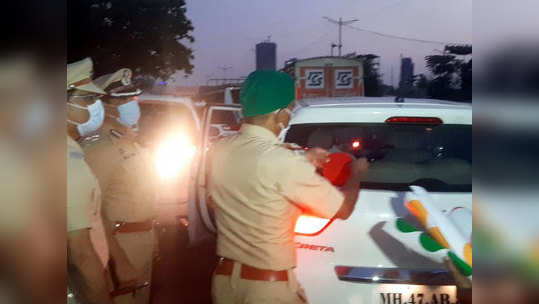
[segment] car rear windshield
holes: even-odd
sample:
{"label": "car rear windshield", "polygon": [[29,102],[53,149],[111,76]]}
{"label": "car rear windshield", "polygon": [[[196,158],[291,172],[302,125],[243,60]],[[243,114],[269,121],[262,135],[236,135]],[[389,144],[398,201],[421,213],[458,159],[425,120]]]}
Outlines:
{"label": "car rear windshield", "polygon": [[286,135],[285,141],[297,144],[306,148],[321,147],[332,152],[344,152],[352,154],[357,157],[367,157],[371,162],[370,168],[362,183],[362,188],[398,191],[408,191],[410,185],[417,185],[425,187],[428,191],[439,192],[472,192],[472,138],[471,125],[441,124],[440,125],[378,124],[368,124],[304,124],[292,125]]}

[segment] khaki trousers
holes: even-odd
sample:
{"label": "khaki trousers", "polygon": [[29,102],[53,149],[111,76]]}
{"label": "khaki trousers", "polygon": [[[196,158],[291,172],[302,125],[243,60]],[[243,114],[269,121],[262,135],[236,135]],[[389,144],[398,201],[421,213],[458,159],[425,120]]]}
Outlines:
{"label": "khaki trousers", "polygon": [[[149,231],[129,233],[119,233],[115,235],[118,241],[119,245],[123,248],[126,253],[128,258],[137,271],[139,278],[139,284],[146,282],[151,283],[152,266],[155,242],[154,230]],[[133,294],[127,294],[118,296],[114,298],[114,304],[148,304],[150,301],[150,287],[146,287],[138,290]]]}
{"label": "khaki trousers", "polygon": [[292,269],[288,270],[288,281],[279,281],[275,282],[247,280],[240,278],[241,263],[235,262],[233,272],[231,276],[219,275],[213,274],[212,283],[212,298],[213,304],[242,304],[287,303],[291,303],[303,304],[307,303],[305,293],[298,282]]}

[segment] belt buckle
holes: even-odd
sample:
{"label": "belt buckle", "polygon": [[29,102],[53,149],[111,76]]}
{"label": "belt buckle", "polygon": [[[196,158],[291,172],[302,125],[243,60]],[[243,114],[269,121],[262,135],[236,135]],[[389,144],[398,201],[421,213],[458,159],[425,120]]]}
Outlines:
{"label": "belt buckle", "polygon": [[137,295],[136,294],[139,290],[150,286],[150,283],[146,281],[146,282],[135,287],[135,290],[133,290],[133,296]]}
{"label": "belt buckle", "polygon": [[121,228],[125,223],[126,222],[116,221],[114,224],[114,230],[113,234],[114,234],[118,233]]}

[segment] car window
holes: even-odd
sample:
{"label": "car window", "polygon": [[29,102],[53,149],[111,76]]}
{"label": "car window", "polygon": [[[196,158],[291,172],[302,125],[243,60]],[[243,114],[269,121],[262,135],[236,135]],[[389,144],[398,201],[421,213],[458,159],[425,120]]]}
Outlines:
{"label": "car window", "polygon": [[331,152],[344,152],[352,154],[357,157],[366,157],[372,161],[369,171],[362,184],[362,188],[391,190],[396,191],[409,191],[408,187],[413,184],[423,186],[429,191],[442,192],[470,192],[472,176],[472,158],[471,125],[454,125],[450,124],[432,125],[413,125],[363,124],[300,124],[291,126],[285,138],[285,142],[292,142],[304,147],[321,147],[327,149]]}
{"label": "car window", "polygon": [[220,124],[235,125],[241,123],[241,112],[239,111],[225,110],[215,109],[212,111],[211,124]]}
{"label": "car window", "polygon": [[240,112],[239,108],[227,109],[214,108],[211,112],[210,127],[208,137],[209,135],[209,140],[208,144],[210,145],[221,138],[233,135],[237,133],[241,125],[242,119],[241,110]]}

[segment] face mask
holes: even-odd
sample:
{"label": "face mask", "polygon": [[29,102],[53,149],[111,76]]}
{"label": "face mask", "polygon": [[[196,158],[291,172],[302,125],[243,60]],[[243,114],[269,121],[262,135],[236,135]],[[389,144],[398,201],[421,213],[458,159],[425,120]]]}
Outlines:
{"label": "face mask", "polygon": [[104,120],[105,114],[104,110],[103,105],[100,99],[97,99],[94,103],[86,107],[71,103],[66,103],[70,106],[80,109],[87,110],[90,116],[88,121],[83,123],[79,123],[68,119],[67,122],[77,125],[77,129],[79,133],[79,135],[83,137],[91,134],[98,130],[101,126]]}
{"label": "face mask", "polygon": [[118,122],[123,125],[131,128],[136,127],[138,121],[141,115],[140,108],[137,101],[135,100],[124,104],[117,107],[119,113],[119,117],[117,119]]}

